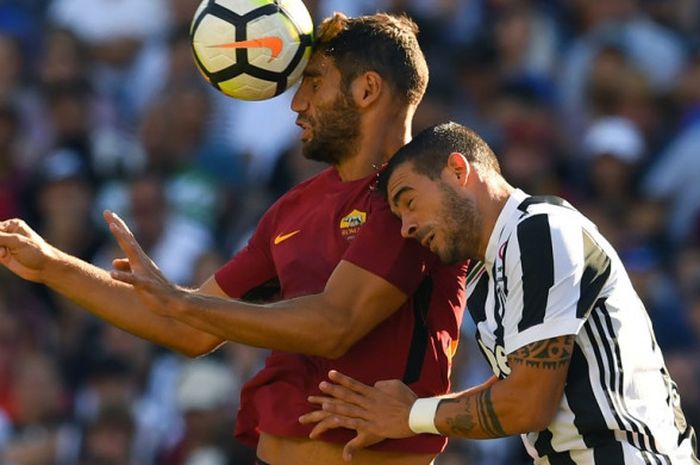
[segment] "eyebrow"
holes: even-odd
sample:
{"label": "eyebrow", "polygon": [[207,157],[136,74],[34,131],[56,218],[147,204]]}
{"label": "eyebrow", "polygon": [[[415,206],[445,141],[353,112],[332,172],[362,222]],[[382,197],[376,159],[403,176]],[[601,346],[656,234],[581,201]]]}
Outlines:
{"label": "eyebrow", "polygon": [[319,70],[314,69],[310,70],[308,68],[306,69],[305,69],[302,75],[303,77],[312,78],[317,77],[322,75],[321,71]]}
{"label": "eyebrow", "polygon": [[413,190],[412,188],[407,186],[403,186],[393,195],[391,201],[395,208],[396,206],[397,208],[401,197],[405,192]]}

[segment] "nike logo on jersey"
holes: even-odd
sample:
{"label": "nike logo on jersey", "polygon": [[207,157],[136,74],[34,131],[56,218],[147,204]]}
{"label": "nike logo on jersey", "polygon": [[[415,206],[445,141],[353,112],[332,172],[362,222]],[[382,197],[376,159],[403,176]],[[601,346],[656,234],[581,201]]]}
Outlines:
{"label": "nike logo on jersey", "polygon": [[271,58],[268,60],[271,61],[279,55],[283,47],[283,41],[280,37],[274,36],[268,36],[250,40],[239,41],[207,46],[210,48],[223,48],[228,49],[251,48],[266,48],[270,50]]}
{"label": "nike logo on jersey", "polygon": [[295,230],[295,231],[285,234],[279,234],[274,240],[274,245],[278,245],[279,244],[294,236],[300,232],[300,230]]}

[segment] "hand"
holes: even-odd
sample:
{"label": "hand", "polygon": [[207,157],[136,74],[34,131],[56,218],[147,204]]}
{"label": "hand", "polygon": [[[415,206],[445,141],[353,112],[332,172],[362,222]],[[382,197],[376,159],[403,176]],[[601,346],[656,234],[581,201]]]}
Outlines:
{"label": "hand", "polygon": [[143,250],[124,221],[113,212],[105,211],[103,216],[108,225],[120,248],[125,253],[126,258],[115,259],[112,263],[115,270],[111,272],[112,278],[119,281],[130,284],[136,289],[140,297],[146,306],[159,315],[170,316],[177,312],[178,304],[182,302],[186,296],[187,291],[168,281],[158,267]]}
{"label": "hand", "polygon": [[417,397],[405,384],[398,380],[378,381],[373,388],[333,370],[328,373],[332,383],[323,381],[319,386],[322,392],[331,396],[310,396],[308,401],[322,405],[322,410],[312,412],[301,417],[299,421],[304,424],[318,423],[310,433],[310,438],[315,438],[330,429],[341,427],[357,430],[358,434],[356,438],[346,444],[343,453],[344,459],[349,460],[356,450],[378,442],[378,438],[406,438],[414,435],[408,424],[409,412]]}
{"label": "hand", "polygon": [[48,262],[57,258],[60,252],[50,245],[21,219],[12,219],[0,222],[0,263],[22,278],[31,281],[42,282],[42,274]]}

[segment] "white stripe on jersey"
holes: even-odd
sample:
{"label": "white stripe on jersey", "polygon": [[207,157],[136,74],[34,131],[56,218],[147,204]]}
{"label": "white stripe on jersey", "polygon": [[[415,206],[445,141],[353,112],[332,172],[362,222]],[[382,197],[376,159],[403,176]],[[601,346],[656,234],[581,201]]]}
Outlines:
{"label": "white stripe on jersey", "polygon": [[617,254],[593,224],[562,199],[530,197],[518,190],[513,193],[500,214],[488,245],[483,270],[476,264],[470,272],[467,285],[468,300],[467,308],[475,321],[478,344],[496,375],[502,378],[510,374],[506,355],[528,344],[562,335],[577,334],[562,402],[553,421],[546,430],[521,436],[536,464],[569,465],[683,465],[700,464],[694,456],[694,434],[681,414],[676,386],[669,378],[647,314],[632,285]]}

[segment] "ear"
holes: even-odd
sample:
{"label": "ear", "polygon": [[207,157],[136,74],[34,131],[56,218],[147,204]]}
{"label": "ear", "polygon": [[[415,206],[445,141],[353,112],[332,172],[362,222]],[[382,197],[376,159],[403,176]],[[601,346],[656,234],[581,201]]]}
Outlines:
{"label": "ear", "polygon": [[355,102],[359,108],[364,108],[369,106],[377,100],[381,94],[383,86],[383,80],[379,74],[373,71],[368,71],[361,74],[355,78],[351,85],[351,92]]}
{"label": "ear", "polygon": [[461,186],[465,185],[471,170],[471,167],[468,161],[464,155],[458,152],[453,152],[448,156],[447,168],[450,175],[454,177]]}

